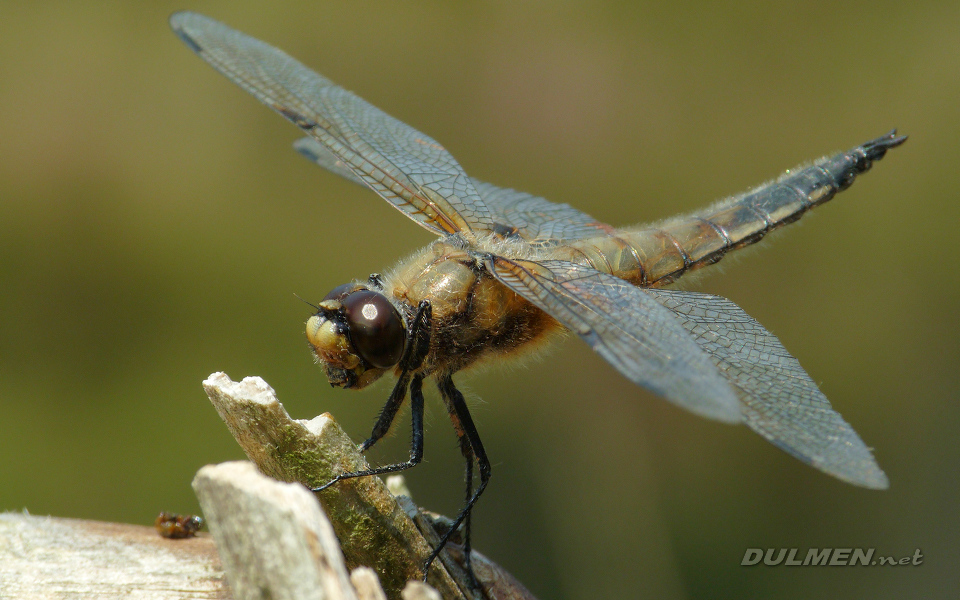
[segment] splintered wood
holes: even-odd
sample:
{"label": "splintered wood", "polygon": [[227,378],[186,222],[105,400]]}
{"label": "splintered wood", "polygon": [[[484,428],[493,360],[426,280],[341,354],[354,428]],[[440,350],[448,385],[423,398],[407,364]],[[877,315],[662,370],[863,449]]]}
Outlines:
{"label": "splintered wood", "polygon": [[[220,372],[204,381],[204,387],[214,406],[244,451],[262,473],[280,481],[301,483],[312,488],[325,483],[340,473],[369,468],[353,442],[327,413],[308,421],[292,420],[277,399],[274,390],[260,378],[250,377],[236,383]],[[412,519],[379,477],[364,477],[343,481],[316,495],[338,538],[348,568],[368,566],[377,574],[388,598],[399,598],[408,581],[422,579],[422,562],[432,549]],[[465,574],[449,556],[443,556],[445,563],[435,562],[426,581],[445,598],[484,598],[484,593],[469,588]],[[216,511],[210,511],[204,501],[204,495],[198,486],[198,493],[212,532],[217,536]],[[228,509],[221,517],[231,518],[233,513]],[[452,569],[459,582],[450,575]],[[309,497],[309,491],[299,488]]]}
{"label": "splintered wood", "polygon": [[209,398],[251,461],[204,466],[193,481],[210,532],[179,540],[163,538],[154,527],[37,517],[22,513],[0,514],[0,595],[3,599],[81,597],[116,598],[212,598],[246,600],[284,599],[293,600],[535,600],[525,588],[497,565],[474,551],[473,564],[481,589],[472,588],[461,565],[463,549],[452,541],[430,569],[428,585],[422,582],[422,563],[438,540],[436,526],[449,525],[449,520],[417,509],[401,477],[391,477],[391,490],[378,476],[347,479],[316,495],[307,489],[327,482],[342,472],[366,469],[368,464],[328,413],[309,421],[292,420],[279,403],[272,388],[258,377],[235,382],[219,372],[203,382]]}

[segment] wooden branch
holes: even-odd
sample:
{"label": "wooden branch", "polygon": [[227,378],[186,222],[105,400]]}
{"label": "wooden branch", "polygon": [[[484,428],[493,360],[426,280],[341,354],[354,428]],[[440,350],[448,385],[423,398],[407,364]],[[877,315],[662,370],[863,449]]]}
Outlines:
{"label": "wooden branch", "polygon": [[[299,600],[387,600],[374,570],[363,566],[348,574],[333,528],[312,494],[301,485],[278,482],[261,474],[251,462],[235,462],[201,468],[193,483],[206,515],[211,532],[184,539],[166,539],[153,527],[34,516],[24,513],[0,513],[0,598],[6,600],[74,597],[163,599],[194,598],[252,600],[280,599]],[[409,581],[397,596],[407,600],[440,600],[440,595],[425,583]]]}
{"label": "wooden branch", "polygon": [[[292,420],[277,400],[274,390],[260,378],[250,377],[235,383],[222,373],[215,373],[204,382],[204,387],[212,403],[244,451],[263,473],[281,481],[302,483],[310,488],[322,485],[340,473],[367,469],[368,465],[356,446],[328,413],[307,421]],[[377,573],[388,598],[399,598],[404,591],[408,581],[421,579],[421,565],[439,539],[435,529],[444,519],[435,520],[421,513],[408,497],[395,498],[378,476],[345,480],[316,495],[330,519],[349,567],[369,566]],[[536,600],[523,586],[501,568],[478,553],[473,553],[474,569],[483,590],[472,589],[462,565],[462,549],[451,542],[431,568],[428,581],[443,599],[466,598],[477,600],[488,598]],[[205,505],[206,516],[212,518]]]}
{"label": "wooden branch", "polygon": [[23,513],[2,513],[0,517],[0,597],[5,599],[84,598],[115,598],[164,599],[187,598],[228,599],[232,597],[225,582],[219,558],[212,537],[204,533],[189,539],[172,540],[161,537],[154,527],[36,516]]}
{"label": "wooden branch", "polygon": [[358,600],[386,600],[386,597],[375,572],[368,567],[359,567],[350,574],[352,584],[353,584],[357,594]]}
{"label": "wooden branch", "polygon": [[258,599],[270,598],[346,600],[534,599],[522,586],[495,564],[474,551],[473,565],[483,590],[470,589],[462,566],[462,549],[452,540],[430,570],[430,586],[419,581],[421,564],[451,520],[421,511],[413,503],[401,477],[390,478],[396,499],[377,476],[344,481],[315,496],[294,481],[314,486],[332,479],[337,473],[367,468],[362,455],[328,414],[309,421],[293,421],[277,401],[272,389],[258,377],[236,383],[217,373],[204,382],[208,395],[238,441],[260,470],[245,462],[203,467],[193,482],[212,533],[179,540],[165,539],[152,527],[39,517],[15,513],[0,514],[0,597],[5,599],[83,597]]}
{"label": "wooden branch", "polygon": [[236,598],[246,600],[263,600],[275,598],[358,600],[331,525],[310,493],[301,485],[278,482],[259,473],[250,462],[233,462],[201,468],[193,483],[219,552],[231,588]]}
{"label": "wooden branch", "polygon": [[[339,473],[369,468],[356,446],[327,413],[308,421],[292,420],[278,401],[273,389],[260,378],[249,377],[240,382],[232,382],[224,373],[216,373],[204,381],[204,388],[217,411],[247,455],[263,473],[280,481],[299,482],[309,487],[316,487],[331,480]],[[369,566],[377,573],[388,598],[398,598],[407,581],[422,578],[422,562],[432,549],[379,477],[363,477],[344,481],[316,495],[332,523],[349,567]],[[442,563],[437,561],[427,580],[445,598],[475,598],[468,585],[458,586]]]}

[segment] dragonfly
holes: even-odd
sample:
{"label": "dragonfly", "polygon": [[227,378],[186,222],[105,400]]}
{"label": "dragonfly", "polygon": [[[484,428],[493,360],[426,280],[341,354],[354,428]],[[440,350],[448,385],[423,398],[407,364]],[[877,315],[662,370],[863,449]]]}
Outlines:
{"label": "dragonfly", "polygon": [[541,347],[563,332],[575,333],[627,379],[696,414],[727,423],[743,423],[776,446],[817,469],[853,485],[882,490],[889,482],[869,449],[779,340],[731,300],[711,294],[665,288],[685,274],[715,263],[730,252],[753,243],[827,201],[905,139],[894,131],[849,150],[785,172],[777,179],[697,212],[649,226],[614,228],[570,206],[471,178],[441,144],[323,77],[280,50],[203,15],[182,11],[171,16],[171,27],[186,45],[214,68],[308,134],[293,145],[297,151],[325,169],[368,188],[438,239],[390,272],[337,286],[319,302],[305,326],[309,345],[332,386],[361,390],[390,372],[397,380],[368,438],[359,447],[364,452],[385,436],[409,394],[413,438],[408,461],[339,475],[316,492],[345,479],[389,473],[414,467],[423,459],[424,379],[433,378],[449,414],[466,464],[466,499],[456,519],[424,562],[424,576],[454,531],[463,529],[466,564],[469,571],[471,512],[491,478],[491,464],[462,393],[453,382],[453,375],[484,362],[514,359]]}

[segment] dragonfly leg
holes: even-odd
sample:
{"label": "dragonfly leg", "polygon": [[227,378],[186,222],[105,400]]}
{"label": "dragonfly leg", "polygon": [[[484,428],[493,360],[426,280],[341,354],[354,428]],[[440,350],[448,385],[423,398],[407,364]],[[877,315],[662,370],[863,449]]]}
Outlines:
{"label": "dragonfly leg", "polygon": [[432,316],[432,308],[429,301],[422,301],[418,307],[417,312],[409,325],[407,337],[408,341],[406,350],[399,364],[402,370],[401,375],[390,396],[381,411],[370,437],[358,446],[361,453],[366,451],[386,435],[405,399],[405,389],[410,377],[410,373],[421,366],[430,346],[430,324]]}
{"label": "dragonfly leg", "polygon": [[[402,463],[398,463],[360,471],[342,473],[323,485],[310,490],[316,492],[322,491],[342,480],[359,477],[378,475],[406,470],[415,466],[421,462],[423,454],[423,429],[424,399],[422,391],[423,376],[418,374],[413,377],[409,384],[411,396],[412,440],[409,460]],[[395,396],[399,396],[400,400],[395,404],[399,407],[405,394],[406,381],[400,380],[390,400]],[[396,390],[403,384],[403,388],[398,394]]]}
{"label": "dragonfly leg", "polygon": [[[465,436],[460,438],[461,451],[465,459],[466,464],[465,471],[466,492],[465,493],[465,504],[469,503],[471,499],[473,491],[473,480],[474,462],[475,458],[471,447]],[[477,584],[476,579],[473,573],[471,562],[471,532],[472,510],[466,514],[463,525],[464,529],[464,541],[463,545],[464,553],[464,565],[474,584]]]}
{"label": "dragonfly leg", "polygon": [[398,380],[391,394],[386,403],[381,410],[370,437],[359,445],[359,452],[364,452],[375,444],[387,434],[406,397],[406,391],[411,379],[408,373],[404,373]]}
{"label": "dragonfly leg", "polygon": [[[438,378],[438,387],[448,410],[460,443],[461,451],[467,461],[466,476],[466,499],[463,507],[450,527],[444,534],[424,564],[424,579],[431,565],[451,537],[461,525],[465,523],[464,540],[464,563],[473,584],[479,586],[471,567],[470,525],[472,509],[486,487],[491,475],[491,466],[462,394],[455,386],[450,375],[446,374]],[[473,463],[476,459],[480,480],[479,485],[473,490]]]}
{"label": "dragonfly leg", "polygon": [[404,401],[408,386],[411,394],[412,437],[409,460],[402,463],[398,463],[367,470],[343,473],[311,491],[318,492],[326,489],[340,481],[351,478],[397,472],[416,466],[422,460],[423,450],[423,428],[424,400],[422,390],[423,374],[410,375],[421,366],[430,346],[430,332],[432,309],[429,301],[422,301],[418,307],[417,313],[410,323],[407,348],[400,362],[401,374],[387,402],[381,412],[370,438],[360,445],[361,453],[372,446],[386,434]]}

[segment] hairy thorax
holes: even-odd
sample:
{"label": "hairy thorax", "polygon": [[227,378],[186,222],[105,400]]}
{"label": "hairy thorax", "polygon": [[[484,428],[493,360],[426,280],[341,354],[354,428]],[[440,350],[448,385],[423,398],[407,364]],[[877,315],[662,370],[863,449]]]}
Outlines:
{"label": "hairy thorax", "polygon": [[430,300],[433,313],[430,350],[424,365],[425,372],[456,372],[486,358],[497,356],[521,354],[538,346],[561,328],[557,322],[486,273],[477,258],[455,241],[448,238],[436,241],[397,267],[384,281],[385,293],[404,308],[408,316],[413,314],[421,300]]}

